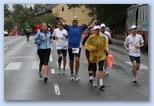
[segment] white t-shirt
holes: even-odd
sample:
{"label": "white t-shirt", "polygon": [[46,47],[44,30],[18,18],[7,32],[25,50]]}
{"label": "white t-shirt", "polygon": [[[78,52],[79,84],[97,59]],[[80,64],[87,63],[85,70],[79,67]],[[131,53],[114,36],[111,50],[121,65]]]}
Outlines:
{"label": "white t-shirt", "polygon": [[68,36],[68,32],[64,29],[60,30],[60,28],[56,28],[53,33],[52,36],[54,36],[56,40],[56,49],[67,49],[68,47],[68,41],[66,37]]}
{"label": "white t-shirt", "polygon": [[111,38],[111,33],[107,31],[104,32],[104,33],[106,36],[108,40],[108,42]]}
{"label": "white t-shirt", "polygon": [[140,51],[141,53],[140,48],[136,48],[136,46],[138,46],[142,44],[143,42],[144,44],[144,41],[141,35],[137,34],[135,35],[137,36],[134,36],[131,34],[127,36],[125,40],[125,46],[126,44],[129,50],[129,55],[131,56],[135,56],[136,57],[140,56]]}

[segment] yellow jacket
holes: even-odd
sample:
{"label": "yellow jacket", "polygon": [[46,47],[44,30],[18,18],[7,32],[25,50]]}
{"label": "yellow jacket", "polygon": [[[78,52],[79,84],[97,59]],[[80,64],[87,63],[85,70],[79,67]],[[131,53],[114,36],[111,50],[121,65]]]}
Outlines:
{"label": "yellow jacket", "polygon": [[[100,61],[105,60],[106,56],[106,52],[108,47],[108,41],[105,35],[103,35],[100,31],[99,35],[94,35],[96,34],[90,35],[90,36],[87,40],[84,47],[86,48],[84,49],[87,49],[90,53],[89,60],[91,63],[95,63]],[[94,49],[96,50],[93,50]]]}

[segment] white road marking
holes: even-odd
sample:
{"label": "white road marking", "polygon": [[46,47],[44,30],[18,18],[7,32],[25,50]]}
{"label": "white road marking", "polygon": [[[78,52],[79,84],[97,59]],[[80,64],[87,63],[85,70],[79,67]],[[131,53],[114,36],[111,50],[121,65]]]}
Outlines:
{"label": "white road marking", "polygon": [[50,56],[50,62],[52,62],[53,61],[52,54]]}
{"label": "white road marking", "polygon": [[[147,70],[148,68],[146,65],[140,64],[140,69],[144,69]],[[131,65],[133,64],[129,61],[125,61],[126,64]]]}
{"label": "white road marking", "polygon": [[51,74],[55,74],[55,69],[52,69],[50,70]]}
{"label": "white road marking", "polygon": [[32,69],[34,70],[37,69],[38,71],[39,67],[39,61],[34,61],[32,65]]}
{"label": "white road marking", "polygon": [[19,70],[21,66],[21,62],[11,62],[6,66],[5,70]]}
{"label": "white road marking", "polygon": [[60,95],[61,93],[60,92],[60,88],[58,84],[54,84],[54,89],[55,95]]}

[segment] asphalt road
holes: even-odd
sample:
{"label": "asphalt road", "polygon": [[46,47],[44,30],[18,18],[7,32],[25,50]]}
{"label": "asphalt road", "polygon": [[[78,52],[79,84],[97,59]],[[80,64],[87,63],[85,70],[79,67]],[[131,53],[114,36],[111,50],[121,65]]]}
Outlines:
{"label": "asphalt road", "polygon": [[[4,97],[6,101],[20,101],[18,100],[25,101],[29,101],[33,100],[38,101],[55,101],[59,102],[64,101],[85,101],[116,102],[124,102],[128,101],[133,102],[146,102],[150,101],[150,72],[148,64],[149,64],[148,56],[142,53],[141,62],[141,69],[139,75],[139,79],[138,77],[139,82],[138,84],[134,84],[131,82],[132,78],[130,62],[126,52],[123,47],[117,46],[113,44],[109,46],[112,52],[114,57],[114,61],[113,68],[109,69],[110,73],[105,79],[105,83],[106,87],[105,91],[101,91],[100,92],[98,88],[94,88],[89,85],[88,80],[87,62],[85,56],[84,49],[82,49],[81,55],[80,72],[79,74],[81,78],[79,82],[70,81],[69,76],[70,76],[69,71],[68,62],[66,69],[66,74],[64,75],[58,73],[57,64],[57,56],[54,43],[51,55],[49,65],[49,80],[47,84],[39,80],[38,75],[38,67],[39,61],[38,57],[36,53],[37,49],[33,42],[33,38],[32,36],[30,42],[27,42],[25,37],[4,37],[4,76],[5,74],[4,81]],[[68,59],[68,54],[67,57]]]}

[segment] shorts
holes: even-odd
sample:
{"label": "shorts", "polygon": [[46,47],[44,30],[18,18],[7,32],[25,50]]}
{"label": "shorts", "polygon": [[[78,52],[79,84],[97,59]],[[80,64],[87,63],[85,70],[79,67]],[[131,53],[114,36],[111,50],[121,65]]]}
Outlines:
{"label": "shorts", "polygon": [[91,64],[91,69],[94,71],[98,70],[97,69],[97,64],[98,64],[99,71],[105,71],[103,70],[104,64],[104,60],[101,61],[97,62],[99,63],[89,63]]}
{"label": "shorts", "polygon": [[38,49],[37,53],[39,57],[40,61],[40,64],[43,65],[48,65],[49,60],[50,56],[51,49]]}
{"label": "shorts", "polygon": [[133,56],[129,56],[129,57],[131,61],[132,62],[136,61],[136,63],[140,64],[140,56],[137,57]]}
{"label": "shorts", "polygon": [[65,57],[67,56],[67,49],[57,49],[58,56],[62,54],[64,58]]}
{"label": "shorts", "polygon": [[68,48],[69,58],[70,60],[74,60],[74,56],[77,57],[79,57],[80,59],[81,48],[79,48],[79,53],[74,53],[72,52],[72,48]]}

